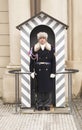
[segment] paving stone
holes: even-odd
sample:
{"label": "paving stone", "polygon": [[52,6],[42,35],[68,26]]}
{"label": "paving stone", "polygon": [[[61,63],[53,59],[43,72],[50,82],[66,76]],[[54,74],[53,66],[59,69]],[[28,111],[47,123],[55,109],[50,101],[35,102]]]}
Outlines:
{"label": "paving stone", "polygon": [[79,110],[79,113],[82,119],[82,110]]}
{"label": "paving stone", "polygon": [[[0,104],[0,130],[80,130],[79,127],[77,127],[75,119],[78,115],[77,110],[76,111],[74,104],[73,107],[73,114],[47,114],[49,113],[43,114],[45,113],[41,114],[40,113],[38,114],[31,114],[15,113],[15,105],[3,105],[1,102]],[[75,110],[77,114],[76,116],[75,114]]]}
{"label": "paving stone", "polygon": [[78,128],[79,125],[79,129],[82,130],[82,99],[81,98],[77,99],[79,98],[73,100],[73,111],[75,116],[74,120],[76,117],[76,122]]}

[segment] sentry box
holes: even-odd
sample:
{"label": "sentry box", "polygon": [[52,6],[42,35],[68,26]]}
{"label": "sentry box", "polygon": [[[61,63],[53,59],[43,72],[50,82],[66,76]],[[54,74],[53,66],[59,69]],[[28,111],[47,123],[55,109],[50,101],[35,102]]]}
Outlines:
{"label": "sentry box", "polygon": [[[49,37],[48,38],[48,42],[52,44],[55,48],[56,58],[56,73],[59,72],[61,72],[65,70],[65,40],[66,30],[68,27],[67,25],[43,12],[40,12],[40,13],[31,18],[17,26],[17,30],[18,28],[20,31],[21,39],[21,72],[26,72],[30,71],[30,58],[28,54],[30,49],[37,41],[37,37],[36,37],[38,32],[43,32],[43,31],[48,33]],[[22,107],[28,107],[28,108],[32,107],[34,101],[33,100],[33,92],[31,85],[33,85],[29,74],[22,74],[21,79],[21,101]],[[56,74],[56,77],[54,83],[54,87],[53,91],[54,91],[53,95],[53,100],[55,104],[56,107],[65,107],[65,75],[63,74]]]}

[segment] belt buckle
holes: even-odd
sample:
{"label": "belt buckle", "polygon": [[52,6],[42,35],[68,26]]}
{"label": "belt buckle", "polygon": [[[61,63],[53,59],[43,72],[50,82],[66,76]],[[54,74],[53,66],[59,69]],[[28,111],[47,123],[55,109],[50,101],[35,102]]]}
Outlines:
{"label": "belt buckle", "polygon": [[45,64],[45,62],[40,62],[40,64]]}

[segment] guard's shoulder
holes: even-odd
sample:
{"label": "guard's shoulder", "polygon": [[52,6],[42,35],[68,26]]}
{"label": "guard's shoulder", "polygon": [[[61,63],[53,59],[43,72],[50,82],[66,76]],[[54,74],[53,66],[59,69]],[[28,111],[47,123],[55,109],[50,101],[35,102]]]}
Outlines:
{"label": "guard's shoulder", "polygon": [[55,49],[55,47],[53,46],[51,46],[51,51],[54,56],[56,56]]}

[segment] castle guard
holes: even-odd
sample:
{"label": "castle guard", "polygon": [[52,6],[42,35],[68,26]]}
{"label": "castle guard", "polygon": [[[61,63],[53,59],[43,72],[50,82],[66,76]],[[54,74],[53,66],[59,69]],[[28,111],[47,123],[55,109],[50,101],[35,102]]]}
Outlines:
{"label": "castle guard", "polygon": [[38,109],[39,111],[44,110],[49,111],[50,109],[50,107],[52,103],[52,98],[53,82],[53,78],[55,78],[55,70],[56,66],[55,55],[55,49],[50,43],[49,44],[47,40],[48,38],[48,34],[45,32],[39,32],[37,35],[38,42],[35,44],[31,50],[30,55],[31,58],[30,65],[31,76],[34,79],[36,76],[37,86],[37,99]]}

